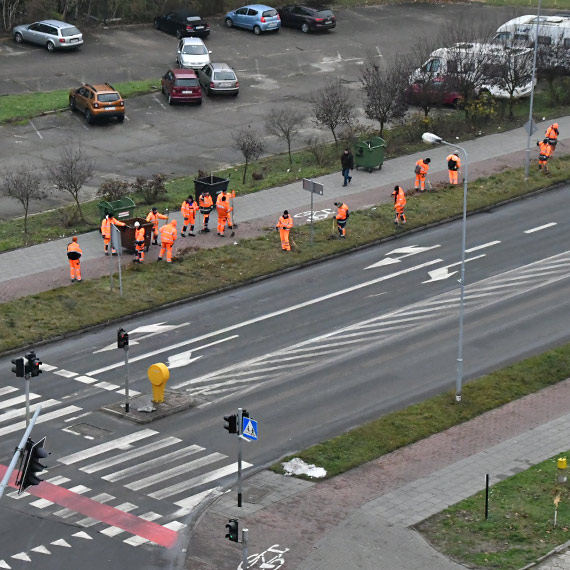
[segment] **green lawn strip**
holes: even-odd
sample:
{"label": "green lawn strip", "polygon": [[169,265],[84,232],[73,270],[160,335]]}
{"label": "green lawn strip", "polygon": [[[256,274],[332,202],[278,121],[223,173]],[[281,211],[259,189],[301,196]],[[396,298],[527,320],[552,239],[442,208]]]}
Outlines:
{"label": "green lawn strip", "polygon": [[[567,451],[492,486],[489,493],[489,518],[485,521],[485,491],[481,492],[456,504],[420,523],[416,528],[441,552],[473,568],[499,568],[503,570],[517,570],[536,560],[570,539],[570,488],[557,482],[557,457],[569,457]],[[556,526],[554,526],[554,497],[560,496]]]}
{"label": "green lawn strip", "polygon": [[[0,339],[0,352],[35,343],[59,335],[81,330],[89,326],[107,322],[111,316],[115,319],[143,310],[156,308],[167,303],[186,299],[227,286],[237,286],[259,276],[268,275],[281,269],[290,268],[339,252],[370,243],[458,215],[462,212],[462,189],[444,186],[434,191],[409,196],[407,209],[408,223],[404,228],[394,228],[392,204],[383,204],[373,210],[357,211],[350,216],[347,241],[330,240],[331,230],[330,220],[316,223],[314,245],[310,245],[310,225],[294,227],[293,236],[301,252],[284,255],[280,250],[278,233],[269,229],[265,236],[213,249],[190,248],[181,252],[177,261],[171,265],[153,263],[130,267],[123,272],[124,297],[120,298],[117,289],[110,293],[108,278],[90,280],[78,285],[66,287],[5,303],[0,306],[0,326],[12,332]],[[523,182],[524,170],[507,171],[487,179],[482,178],[470,184],[468,206],[470,210],[479,209],[550,184],[559,177],[564,180],[570,166],[570,156],[553,160],[554,175],[548,178],[533,169],[527,187]],[[71,313],[74,319],[66,318]]]}
{"label": "green lawn strip", "polygon": [[281,462],[298,457],[309,463],[325,469],[329,478],[349,470],[405,446],[478,416],[483,413],[563,380],[570,376],[570,343],[537,356],[532,357],[468,383],[463,388],[461,405],[456,405],[454,391],[434,397],[399,411],[393,412],[378,419],[283,459],[270,468],[277,473],[283,473]]}
{"label": "green lawn strip", "polygon": [[[49,112],[66,110],[69,106],[68,98],[69,90],[59,90],[48,92],[39,92],[0,96],[0,123],[28,119]],[[146,80],[116,83],[113,85],[125,99],[130,98],[158,90],[160,86],[160,81],[156,79],[148,79]]]}

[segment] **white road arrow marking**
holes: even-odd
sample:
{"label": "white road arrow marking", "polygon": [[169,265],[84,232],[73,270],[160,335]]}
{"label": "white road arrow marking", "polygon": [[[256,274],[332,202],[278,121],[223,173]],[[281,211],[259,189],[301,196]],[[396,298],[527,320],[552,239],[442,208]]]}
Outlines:
{"label": "white road arrow marking", "polygon": [[27,562],[31,562],[31,560],[29,556],[24,552],[21,552],[10,557],[18,560],[22,560]]}
{"label": "white road arrow marking", "polygon": [[70,548],[71,548],[71,546],[68,542],[63,539],[59,539],[57,540],[50,543],[50,544],[63,547]]}
{"label": "white road arrow marking", "polygon": [[[438,268],[428,272],[430,279],[429,279],[421,283],[430,283],[435,281],[444,280],[454,275],[458,271],[449,272],[448,269],[462,264],[458,262],[441,268]],[[486,256],[486,254],[481,254],[481,255],[466,259],[465,262],[466,263]]]}
{"label": "white road arrow marking", "polygon": [[[190,324],[189,321],[178,325],[168,325],[163,323],[159,323],[141,326],[129,332],[129,335],[140,333],[148,333],[135,339],[129,338],[129,346],[138,345],[140,341],[151,337],[160,334],[186,326]],[[93,354],[99,353],[116,349],[117,345],[115,342],[93,352]]]}
{"label": "white road arrow marking", "polygon": [[4,561],[6,560],[0,560],[0,568],[9,570],[12,568]]}
{"label": "white road arrow marking", "polygon": [[[401,262],[403,258],[434,249],[441,246],[438,244],[433,246],[428,247],[418,246],[408,246],[396,249],[392,251],[387,253],[385,258],[365,268],[365,270],[367,269],[384,266],[392,264]],[[389,256],[401,254],[398,258],[391,257]]]}
{"label": "white road arrow marking", "polygon": [[203,355],[193,358],[191,357],[192,351],[189,351],[182,353],[168,357],[168,363],[167,365],[169,369],[180,367],[188,365],[193,362],[199,360]]}

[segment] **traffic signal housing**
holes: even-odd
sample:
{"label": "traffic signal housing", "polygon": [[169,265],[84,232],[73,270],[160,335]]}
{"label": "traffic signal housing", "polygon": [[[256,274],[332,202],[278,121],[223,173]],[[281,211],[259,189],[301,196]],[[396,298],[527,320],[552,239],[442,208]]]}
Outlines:
{"label": "traffic signal housing", "polygon": [[237,432],[237,414],[233,414],[231,415],[224,416],[224,421],[226,422],[224,426],[224,430],[225,429],[231,434],[236,434]]}
{"label": "traffic signal housing", "polygon": [[19,377],[23,378],[25,375],[25,370],[24,359],[21,357],[14,359],[11,360],[11,363],[15,365],[12,368],[12,372],[14,372],[15,373],[17,377]]}
{"label": "traffic signal housing", "polygon": [[227,534],[224,536],[227,538],[231,541],[236,542],[238,542],[238,519],[229,519],[229,523],[225,525],[228,530]]}
{"label": "traffic signal housing", "polygon": [[32,377],[36,377],[43,372],[40,367],[42,363],[37,357],[34,351],[32,351],[26,355],[27,362],[25,372]]}
{"label": "traffic signal housing", "polygon": [[127,332],[122,328],[119,328],[117,334],[117,346],[119,349],[124,348],[129,346],[129,336]]}
{"label": "traffic signal housing", "polygon": [[46,437],[35,443],[31,438],[27,441],[25,450],[26,454],[23,463],[23,467],[20,472],[18,494],[20,494],[28,488],[39,484],[43,479],[39,478],[37,474],[47,468],[40,462],[47,457],[49,452],[44,448]]}

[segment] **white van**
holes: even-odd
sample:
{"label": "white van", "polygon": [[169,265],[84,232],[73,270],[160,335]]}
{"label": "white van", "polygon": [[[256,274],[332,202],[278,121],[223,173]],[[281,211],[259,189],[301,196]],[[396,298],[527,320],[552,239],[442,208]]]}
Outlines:
{"label": "white van", "polygon": [[[472,73],[474,77],[488,77],[489,81],[478,86],[477,92],[486,91],[498,98],[509,98],[509,94],[506,89],[501,88],[494,79],[511,57],[524,58],[529,64],[529,78],[528,83],[516,89],[513,95],[516,98],[527,96],[532,92],[532,82],[530,78],[532,70],[532,49],[525,47],[510,47],[499,44],[475,43],[460,43],[448,48],[440,48],[432,52],[429,59],[419,68],[414,71],[410,78],[410,83],[414,83],[429,80],[450,78],[451,82],[459,74],[467,74]],[[482,75],[480,66],[484,66]],[[481,83],[478,78],[477,83]]]}
{"label": "white van", "polygon": [[556,16],[546,16],[526,15],[509,20],[498,28],[494,40],[508,46],[515,45],[534,46],[538,28],[538,45],[555,45],[561,42],[564,47],[568,48],[570,58],[570,17],[561,15]]}

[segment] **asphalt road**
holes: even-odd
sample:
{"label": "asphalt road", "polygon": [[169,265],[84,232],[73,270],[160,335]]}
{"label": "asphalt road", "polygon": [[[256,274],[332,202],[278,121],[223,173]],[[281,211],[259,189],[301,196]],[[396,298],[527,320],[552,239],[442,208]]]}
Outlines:
{"label": "asphalt road", "polygon": [[[184,539],[174,548],[156,548],[143,540],[168,541],[163,528],[184,535],[201,500],[235,481],[236,438],[223,431],[223,416],[244,406],[259,423],[259,442],[245,445],[244,458],[250,471],[382,414],[455,387],[458,331],[458,279],[461,222],[444,225],[244,288],[105,327],[97,331],[37,348],[46,370],[32,385],[32,403],[43,402],[45,407],[33,435],[48,434],[48,478],[54,485],[37,487],[38,498],[5,496],[0,502],[0,519],[13,525],[9,541],[3,541],[0,557],[16,569],[29,567],[22,554],[38,561],[38,545],[46,545],[56,556],[40,556],[45,570],[71,566],[78,559],[85,570],[100,568],[102,550],[109,569],[123,567],[124,561],[150,568],[176,567],[184,554]],[[464,347],[464,381],[568,341],[570,255],[565,224],[568,214],[567,187],[468,218]],[[172,374],[167,387],[184,391],[203,402],[201,406],[146,425],[137,425],[101,412],[100,407],[120,402],[124,372],[122,352],[114,348],[118,325],[130,331],[130,389],[149,394],[146,368],[157,361],[167,363]],[[22,387],[10,373],[9,357],[0,360],[5,380],[0,398],[0,450],[5,465],[22,429]],[[118,511],[128,510],[134,519],[125,523]],[[94,499],[95,505],[81,503],[79,496]]]}
{"label": "asphalt road", "polygon": [[[96,176],[83,191],[83,199],[91,197],[103,180],[115,177],[132,180],[138,175],[149,176],[157,172],[178,176],[242,161],[243,157],[232,148],[232,134],[249,125],[264,133],[265,118],[275,109],[287,103],[306,110],[309,115],[294,146],[303,145],[309,135],[331,136],[315,126],[311,116],[310,95],[331,78],[340,77],[353,92],[357,115],[362,118],[360,83],[361,66],[368,51],[382,60],[410,52],[417,39],[426,35],[437,36],[446,25],[464,20],[503,23],[511,16],[511,10],[474,4],[446,5],[422,4],[384,6],[338,10],[338,27],[329,33],[304,35],[300,31],[284,28],[279,33],[257,36],[242,30],[223,28],[221,20],[215,21],[207,44],[213,61],[224,61],[236,68],[242,89],[238,98],[205,97],[202,106],[168,106],[165,97],[159,93],[127,100],[127,121],[122,124],[111,121],[105,124],[87,125],[83,116],[69,112],[37,118],[25,125],[0,125],[0,160],[7,169],[30,163],[42,168],[42,161],[56,159],[63,144],[81,144],[96,162]],[[70,88],[85,82],[113,82],[154,78],[158,79],[175,63],[176,39],[149,26],[124,29],[98,29],[87,32],[84,46],[76,52],[50,54],[41,48],[29,45],[19,46],[10,40],[0,43],[0,95]],[[32,212],[70,202],[68,195],[55,193],[42,202],[31,204]],[[21,208],[15,200],[1,200],[1,216],[21,215]],[[268,153],[286,151],[277,138],[266,136]]]}

